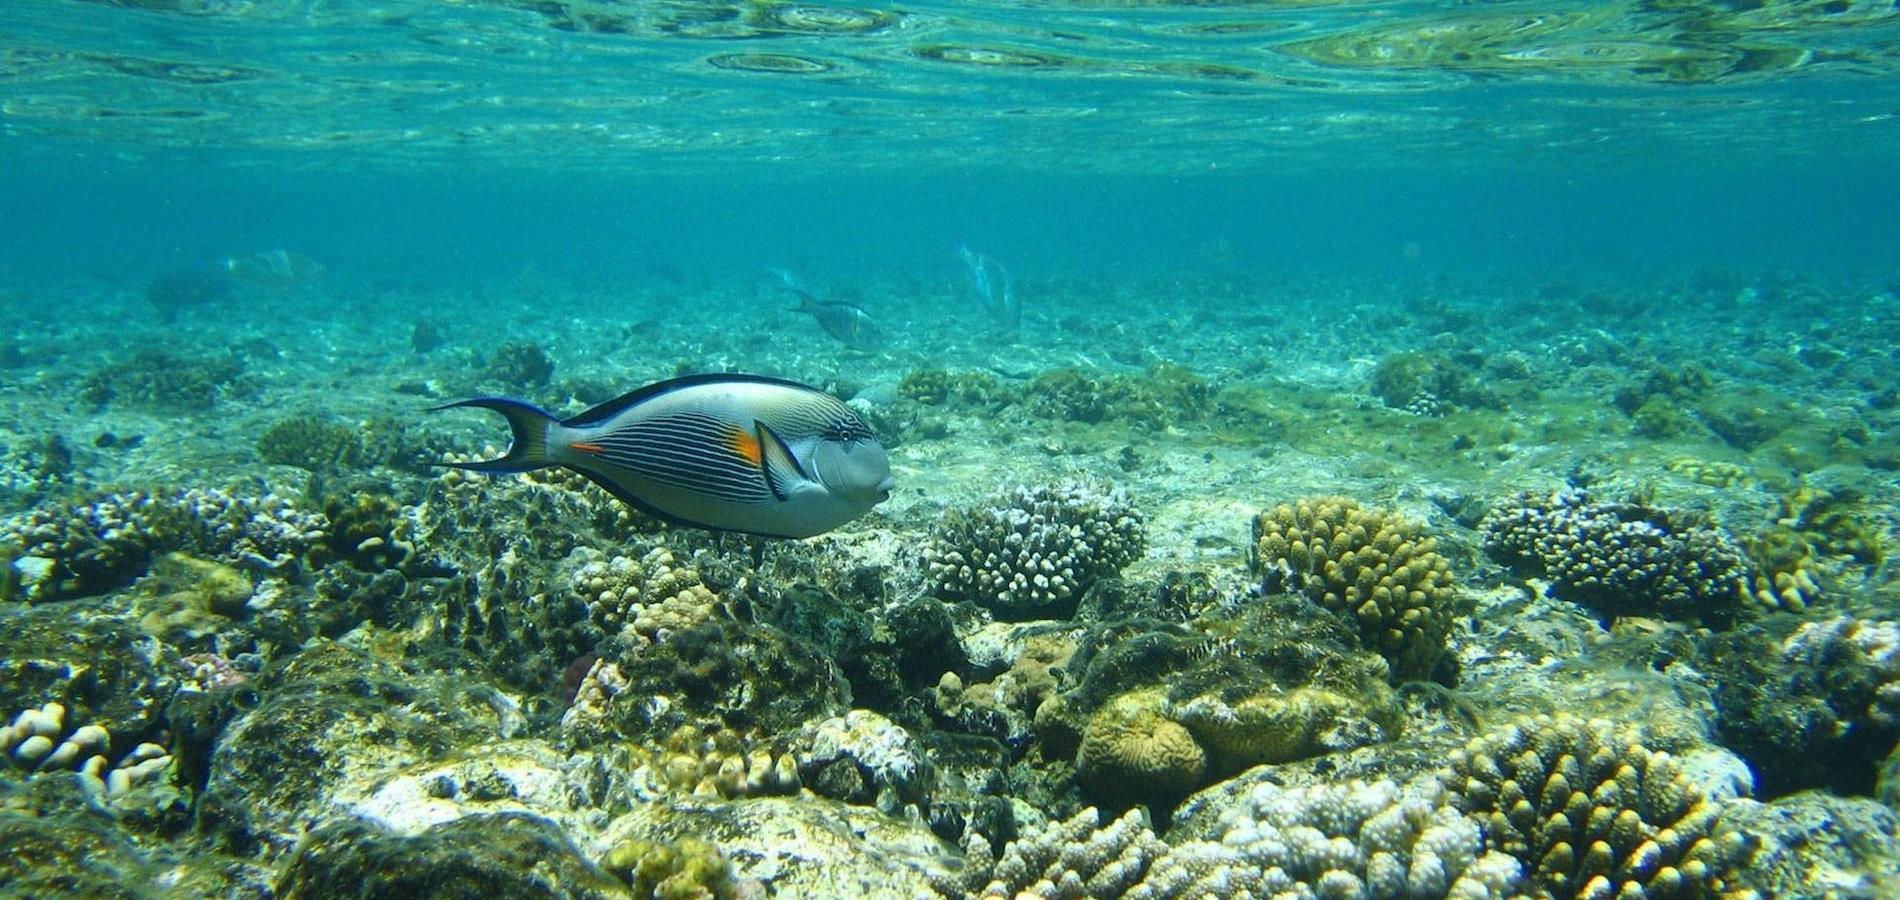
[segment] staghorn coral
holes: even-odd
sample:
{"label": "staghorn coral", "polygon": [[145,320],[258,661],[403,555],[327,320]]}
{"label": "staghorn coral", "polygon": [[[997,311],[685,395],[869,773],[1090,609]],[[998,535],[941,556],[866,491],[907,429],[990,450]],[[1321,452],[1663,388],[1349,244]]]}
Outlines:
{"label": "staghorn coral", "polygon": [[1344,497],[1317,497],[1279,506],[1255,518],[1253,564],[1272,590],[1289,581],[1335,614],[1357,624],[1362,642],[1389,660],[1395,680],[1427,678],[1443,652],[1456,593],[1447,562],[1436,550],[1436,539],[1422,536],[1419,527],[1390,512],[1369,510]]}
{"label": "staghorn coral", "polygon": [[587,559],[572,575],[572,590],[585,602],[591,620],[607,634],[634,634],[646,641],[662,640],[667,634],[699,624],[714,616],[719,600],[702,582],[699,572],[680,563],[669,549],[656,546],[637,558],[620,554],[607,559],[597,552],[586,548],[575,551]]}
{"label": "staghorn coral", "polygon": [[1523,862],[1538,893],[1556,897],[1699,897],[1720,895],[1753,853],[1753,841],[1741,832],[1717,828],[1718,806],[1685,779],[1669,754],[1644,747],[1633,730],[1601,721],[1543,716],[1473,740],[1453,754],[1445,784],[1453,806],[1482,824],[1487,845]]}
{"label": "staghorn coral", "polygon": [[106,727],[96,723],[68,728],[65,705],[50,701],[39,708],[21,711],[8,726],[0,729],[0,754],[19,770],[28,773],[75,771],[91,796],[110,802],[123,796],[138,786],[159,779],[172,766],[172,757],[164,747],[152,742],[141,743],[111,763],[112,737]]}
{"label": "staghorn coral", "polygon": [[636,781],[647,791],[654,794],[677,793],[728,799],[750,796],[793,793],[801,787],[797,761],[791,754],[778,752],[766,744],[729,729],[718,728],[708,732],[693,725],[682,725],[667,736],[658,752],[650,756],[636,772]]}
{"label": "staghorn coral", "polygon": [[1721,529],[1678,511],[1633,502],[1617,503],[1598,502],[1585,492],[1557,492],[1548,494],[1526,493],[1496,506],[1480,524],[1489,553],[1521,574],[1548,577],[1552,595],[1586,606],[1606,619],[1627,615],[1653,615],[1725,626],[1741,613],[1748,567],[1740,550]]}
{"label": "staghorn coral", "polygon": [[925,551],[935,591],[947,600],[969,600],[1008,620],[1061,617],[1071,614],[1082,594],[1097,580],[1114,575],[1145,551],[1146,531],[1142,515],[1121,491],[1070,481],[1064,484],[1017,488],[988,505],[950,513]]}

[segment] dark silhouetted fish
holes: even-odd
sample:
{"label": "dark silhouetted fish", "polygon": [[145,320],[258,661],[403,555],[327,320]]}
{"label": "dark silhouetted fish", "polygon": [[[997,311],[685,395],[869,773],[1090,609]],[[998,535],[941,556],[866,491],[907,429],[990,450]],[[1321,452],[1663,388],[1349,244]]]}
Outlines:
{"label": "dark silhouetted fish", "polygon": [[806,313],[811,316],[828,335],[854,349],[866,350],[873,349],[882,342],[882,331],[873,318],[861,307],[845,301],[821,300],[806,292],[794,287],[794,291],[801,303],[790,311]]}
{"label": "dark silhouetted fish", "polygon": [[310,281],[324,272],[324,267],[313,259],[291,251],[277,249],[240,257],[228,258],[221,263],[222,270],[234,280],[242,283],[266,287],[290,287]]}
{"label": "dark silhouetted fish", "polygon": [[834,397],[796,382],[738,374],[707,374],[655,383],[561,421],[522,401],[494,397],[470,399],[436,408],[477,407],[498,411],[508,419],[514,442],[500,459],[443,465],[487,473],[521,472],[556,465],[573,469],[636,508],[680,525],[795,539],[819,534],[857,518],[887,498],[894,485],[886,451],[855,412]]}

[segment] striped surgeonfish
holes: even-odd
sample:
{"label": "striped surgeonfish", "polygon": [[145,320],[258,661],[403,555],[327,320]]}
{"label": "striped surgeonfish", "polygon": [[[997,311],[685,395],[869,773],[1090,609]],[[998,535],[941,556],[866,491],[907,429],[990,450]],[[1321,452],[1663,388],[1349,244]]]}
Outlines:
{"label": "striped surgeonfish", "polygon": [[495,460],[443,464],[485,473],[514,473],[556,465],[573,469],[630,505],[678,525],[796,539],[823,533],[862,515],[887,498],[894,485],[886,450],[852,409],[828,394],[795,382],[740,374],[705,374],[651,384],[562,421],[523,401],[496,397],[473,398],[436,408],[481,407],[506,416],[514,438],[508,453]]}

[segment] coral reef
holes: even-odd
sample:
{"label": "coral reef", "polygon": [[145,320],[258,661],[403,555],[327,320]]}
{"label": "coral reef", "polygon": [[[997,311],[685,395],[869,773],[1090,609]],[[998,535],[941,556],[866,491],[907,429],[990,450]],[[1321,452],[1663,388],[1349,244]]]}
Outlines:
{"label": "coral reef", "polygon": [[796,792],[801,786],[798,761],[792,754],[775,751],[767,742],[752,740],[729,729],[717,729],[709,733],[693,725],[682,725],[665,738],[660,751],[648,757],[641,770],[643,788],[652,793],[680,793],[704,797],[732,798]]}
{"label": "coral reef", "polygon": [[270,464],[293,466],[318,473],[346,471],[359,468],[366,462],[366,454],[358,428],[317,416],[299,415],[281,420],[265,431],[255,444],[259,457]]}
{"label": "coral reef", "polygon": [[738,884],[731,865],[716,845],[694,837],[684,837],[675,842],[663,843],[634,839],[618,844],[602,859],[601,867],[628,884],[636,898],[652,898],[656,900],[732,900],[739,895]]}
{"label": "coral reef", "polygon": [[1686,780],[1669,754],[1644,747],[1633,729],[1568,717],[1540,717],[1475,739],[1452,756],[1445,782],[1453,806],[1482,825],[1487,846],[1520,860],[1538,892],[1560,897],[1665,897],[1721,895],[1754,852],[1755,842],[1744,833],[1718,826],[1719,807]]}
{"label": "coral reef", "polygon": [[359,820],[342,819],[313,828],[300,844],[276,884],[278,895],[286,898],[434,896],[439,897],[480,897],[617,898],[626,896],[625,885],[588,861],[556,825],[544,819],[518,814],[460,817],[412,836],[394,834]]}
{"label": "coral reef", "polygon": [[991,403],[1000,392],[998,381],[993,375],[983,371],[955,372],[939,369],[918,369],[906,373],[898,384],[899,397],[929,406],[959,405],[964,406],[977,406]]}
{"label": "coral reef", "polygon": [[1486,549],[1501,562],[1524,575],[1549,578],[1551,595],[1583,605],[1607,620],[1628,615],[1655,615],[1724,627],[1746,610],[1747,563],[1741,551],[1723,531],[1684,512],[1633,502],[1601,502],[1584,492],[1557,492],[1548,494],[1526,493],[1498,504],[1481,523]]}
{"label": "coral reef", "polygon": [[1878,768],[1900,740],[1900,623],[1840,617],[1798,624],[1784,619],[1731,634],[1710,637],[1700,649],[1697,665],[1710,673],[1719,739],[1747,760],[1756,773],[1764,796],[1777,797],[1800,789],[1822,787],[1848,794],[1870,794],[1875,788]]}
{"label": "coral reef", "polygon": [[1838,494],[1803,486],[1779,498],[1780,510],[1773,525],[1744,542],[1752,565],[1749,589],[1762,606],[1801,612],[1819,598],[1827,569],[1846,564],[1877,566],[1884,557],[1881,534],[1861,498],[1851,494]]}
{"label": "coral reef", "polygon": [[326,523],[322,515],[300,510],[288,499],[269,494],[259,497],[238,496],[218,489],[192,489],[154,494],[143,491],[99,492],[72,503],[43,505],[0,522],[0,544],[21,548],[12,562],[23,600],[39,602],[93,595],[125,585],[144,572],[154,555],[174,550],[185,550],[274,573],[294,566],[322,536]]}
{"label": "coral reef", "polygon": [[1090,794],[1122,805],[1151,804],[1165,809],[1205,784],[1209,766],[1207,753],[1187,728],[1165,714],[1166,692],[1158,687],[1119,694],[1091,715],[1082,733],[1075,759],[1077,777]]}
{"label": "coral reef", "polygon": [[1424,416],[1441,416],[1461,408],[1502,408],[1503,403],[1496,393],[1485,387],[1474,371],[1441,351],[1429,350],[1395,353],[1382,358],[1371,375],[1370,391],[1388,407]]}
{"label": "coral reef", "polygon": [[99,407],[111,404],[126,404],[163,412],[205,412],[232,391],[244,370],[242,362],[234,355],[182,359],[160,350],[143,349],[134,352],[130,358],[99,369],[87,378],[79,393],[82,399]]}
{"label": "coral reef", "polygon": [[1200,897],[1215,884],[1229,888],[1218,895],[1254,897],[1321,896],[1498,898],[1516,895],[1522,871],[1516,859],[1487,849],[1479,824],[1452,806],[1450,795],[1429,777],[1402,787],[1388,780],[1288,788],[1265,781],[1254,786],[1220,817],[1217,842],[1190,841],[1175,845],[1147,874],[1151,890],[1131,895],[1142,897]]}
{"label": "coral reef", "polygon": [[21,711],[7,727],[0,728],[0,752],[17,768],[27,772],[76,771],[92,796],[108,801],[119,799],[137,786],[160,778],[172,765],[172,756],[160,745],[144,741],[126,752],[115,762],[110,761],[113,739],[107,728],[96,723],[69,728],[64,704],[49,702],[38,708]]}
{"label": "coral reef", "polygon": [[1146,530],[1142,515],[1121,491],[1075,482],[1019,488],[986,505],[954,511],[947,516],[924,551],[936,592],[945,599],[972,601],[1005,620],[1064,617],[1072,613],[1081,595],[1099,579],[1114,575],[1145,552]]}
{"label": "coral reef", "polygon": [[896,813],[906,808],[927,808],[936,785],[936,769],[922,746],[911,734],[888,718],[871,710],[853,709],[842,715],[831,717],[806,726],[794,741],[800,776],[816,793],[853,803],[873,805],[887,813]]}
{"label": "coral reef", "polygon": [[1422,535],[1420,527],[1391,512],[1368,510],[1346,497],[1318,497],[1283,505],[1257,517],[1253,522],[1255,570],[1265,577],[1269,591],[1288,581],[1335,614],[1357,625],[1362,641],[1388,659],[1395,679],[1428,678],[1443,651],[1457,596],[1447,560],[1436,551],[1436,540]]}
{"label": "coral reef", "polygon": [[1100,824],[1096,809],[1088,807],[1066,820],[1027,829],[1004,847],[1000,857],[993,855],[988,840],[974,831],[965,837],[965,867],[960,876],[935,879],[934,886],[945,898],[1009,898],[1035,897],[1047,900],[1072,900],[1120,897],[1137,884],[1151,863],[1166,852],[1166,845],[1156,838],[1143,812],[1133,809],[1106,825]]}
{"label": "coral reef", "polygon": [[673,632],[699,624],[714,616],[719,598],[704,585],[697,570],[683,566],[668,548],[655,546],[637,558],[621,554],[609,558],[586,547],[574,552],[587,560],[575,570],[571,580],[572,589],[585,603],[590,619],[606,634],[623,634],[651,642],[661,640]]}
{"label": "coral reef", "polygon": [[537,343],[530,342],[503,343],[494,350],[481,374],[483,380],[518,389],[530,389],[546,387],[550,383],[554,369],[554,363]]}

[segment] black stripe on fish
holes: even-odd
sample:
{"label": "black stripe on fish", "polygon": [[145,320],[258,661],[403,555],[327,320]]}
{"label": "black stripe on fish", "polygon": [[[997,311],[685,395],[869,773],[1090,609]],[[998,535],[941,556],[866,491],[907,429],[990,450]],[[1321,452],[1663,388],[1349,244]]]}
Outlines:
{"label": "black stripe on fish", "polygon": [[636,422],[594,437],[591,442],[601,447],[597,458],[661,483],[724,500],[746,503],[763,501],[768,493],[757,464],[730,445],[733,429],[730,423],[705,415],[687,412]]}

